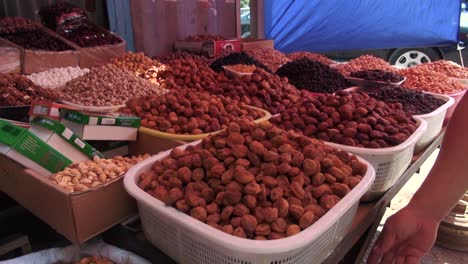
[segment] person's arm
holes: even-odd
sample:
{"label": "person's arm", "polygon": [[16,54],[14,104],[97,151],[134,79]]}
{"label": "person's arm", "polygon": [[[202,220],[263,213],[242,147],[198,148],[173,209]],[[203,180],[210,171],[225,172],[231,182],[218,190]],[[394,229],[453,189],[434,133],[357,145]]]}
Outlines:
{"label": "person's arm", "polygon": [[399,263],[418,263],[421,257],[430,250],[435,240],[438,226],[441,221],[468,189],[468,94],[465,94],[454,112],[446,131],[438,157],[434,165],[426,179],[405,208],[398,212],[387,221],[380,237],[368,259],[369,264],[375,263],[382,257],[382,264],[395,259]]}

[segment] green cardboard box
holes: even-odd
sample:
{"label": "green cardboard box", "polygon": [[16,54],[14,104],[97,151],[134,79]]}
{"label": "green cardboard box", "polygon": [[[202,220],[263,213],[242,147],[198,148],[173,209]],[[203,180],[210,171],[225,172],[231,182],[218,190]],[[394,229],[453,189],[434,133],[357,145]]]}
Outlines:
{"label": "green cardboard box", "polygon": [[104,155],[102,154],[89,144],[80,138],[64,125],[57,120],[41,117],[36,117],[32,119],[29,131],[34,134],[53,148],[68,158],[74,163],[82,162],[94,158],[95,156],[104,157]]}
{"label": "green cardboard box", "polygon": [[50,146],[28,130],[24,129],[5,121],[0,121],[0,138],[1,152],[5,155],[26,167],[35,171],[45,176],[49,177],[53,174],[62,170],[66,167],[72,164],[72,161]]}

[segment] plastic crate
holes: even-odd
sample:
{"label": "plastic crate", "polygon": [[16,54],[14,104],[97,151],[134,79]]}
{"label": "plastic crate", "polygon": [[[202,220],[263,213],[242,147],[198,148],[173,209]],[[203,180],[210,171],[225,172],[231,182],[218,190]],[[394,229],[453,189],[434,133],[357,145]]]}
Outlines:
{"label": "plastic crate", "polygon": [[429,145],[437,136],[440,132],[442,128],[447,111],[454,103],[456,101],[452,97],[444,95],[438,94],[430,94],[437,98],[443,100],[447,102],[432,112],[427,114],[421,115],[415,115],[415,117],[421,118],[427,122],[427,129],[417,142],[415,146],[414,152],[417,153],[419,152]]}
{"label": "plastic crate", "polygon": [[375,180],[371,188],[362,198],[363,201],[372,201],[384,194],[387,190],[393,186],[394,184],[407,168],[410,165],[413,155],[414,148],[416,143],[426,130],[427,124],[423,119],[415,117],[417,121],[418,127],[412,135],[404,142],[396,146],[385,148],[376,149],[355,147],[328,142],[325,143],[336,148],[355,154],[366,160],[374,167],[376,175]]}
{"label": "plastic crate", "polygon": [[[359,203],[360,199],[371,186],[375,176],[374,170],[369,163],[361,159],[369,168],[360,183],[334,207],[310,227],[296,235],[282,239],[267,241],[258,241],[245,239],[229,235],[197,220],[171,207],[165,206],[162,202],[140,189],[137,185],[139,175],[143,172],[149,170],[154,162],[168,156],[171,151],[166,151],[135,165],[127,173],[124,180],[124,185],[128,193],[137,200],[143,230],[148,240],[162,251],[179,263],[230,264],[251,264],[255,263],[282,264],[320,263],[328,257],[344,237],[351,225]],[[193,142],[180,148],[195,144],[200,142]]]}

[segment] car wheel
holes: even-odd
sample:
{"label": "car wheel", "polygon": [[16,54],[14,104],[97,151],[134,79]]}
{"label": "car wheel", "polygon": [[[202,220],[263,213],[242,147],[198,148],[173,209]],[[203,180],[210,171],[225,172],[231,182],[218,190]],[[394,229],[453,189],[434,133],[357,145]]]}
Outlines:
{"label": "car wheel", "polygon": [[398,67],[402,67],[404,68],[411,67],[415,66],[419,64],[433,61],[442,59],[437,50],[429,48],[405,48],[403,49],[398,49],[393,52],[389,58],[389,63]]}

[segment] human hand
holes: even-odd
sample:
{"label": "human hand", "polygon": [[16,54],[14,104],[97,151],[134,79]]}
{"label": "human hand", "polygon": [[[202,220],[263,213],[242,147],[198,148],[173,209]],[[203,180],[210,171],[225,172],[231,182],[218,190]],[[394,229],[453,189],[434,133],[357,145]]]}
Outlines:
{"label": "human hand", "polygon": [[368,264],[382,263],[383,264],[391,263],[400,264],[415,264],[420,262],[421,257],[429,251],[435,242],[439,222],[428,216],[429,212],[425,214],[416,208],[407,206],[389,218],[386,222],[380,236],[371,252],[367,261]]}

